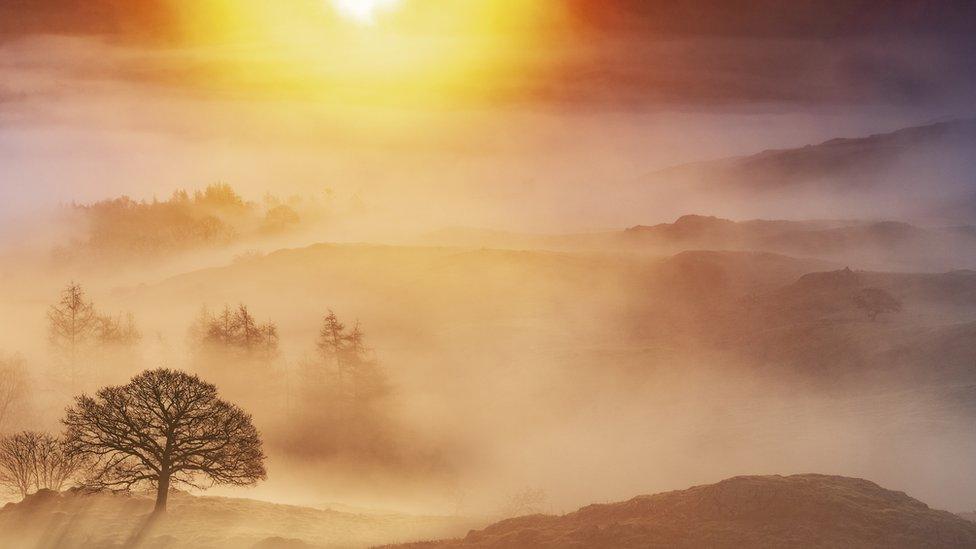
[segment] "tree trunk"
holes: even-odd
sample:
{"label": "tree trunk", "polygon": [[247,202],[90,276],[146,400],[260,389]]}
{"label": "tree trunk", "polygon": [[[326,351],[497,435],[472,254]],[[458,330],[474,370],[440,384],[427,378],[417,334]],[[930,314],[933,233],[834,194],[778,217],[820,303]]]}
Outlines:
{"label": "tree trunk", "polygon": [[153,514],[161,514],[165,512],[170,484],[170,477],[168,472],[166,473],[161,473],[158,483],[157,490],[157,495]]}

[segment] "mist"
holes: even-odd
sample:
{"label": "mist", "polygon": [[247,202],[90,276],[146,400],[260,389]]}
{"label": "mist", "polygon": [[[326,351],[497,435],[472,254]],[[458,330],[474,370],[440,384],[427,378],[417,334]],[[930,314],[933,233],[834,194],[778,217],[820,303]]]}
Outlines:
{"label": "mist", "polygon": [[[355,21],[335,3],[280,8],[209,1],[102,5],[84,18],[70,18],[72,7],[53,1],[16,28],[0,25],[0,501],[0,541],[53,547],[246,547],[361,547],[442,539],[446,545],[529,525],[494,546],[530,546],[574,510],[603,502],[608,514],[644,509],[642,494],[699,494],[744,476],[835,475],[852,491],[863,478],[891,491],[877,515],[891,517],[900,497],[948,511],[915,531],[974,528],[961,513],[976,509],[976,482],[965,471],[976,458],[972,423],[976,408],[976,207],[969,12],[960,8],[850,18],[841,7],[816,19],[802,6],[739,17],[718,3],[693,13],[661,5],[652,18],[643,3],[476,2],[441,13],[407,0]],[[141,452],[85,437],[105,426],[94,412],[160,409],[136,433],[171,417],[165,398],[112,409],[113,398],[195,388],[247,435],[249,468],[226,476],[211,465],[235,453],[219,451],[180,472],[145,456],[177,435],[163,427]],[[57,482],[11,473],[10,461],[23,441],[41,441],[65,473]],[[759,488],[746,487],[732,500],[765,501]],[[101,456],[126,451],[130,457],[99,470]],[[669,537],[637,537],[632,546],[667,545]],[[810,494],[806,479],[781,493]]]}

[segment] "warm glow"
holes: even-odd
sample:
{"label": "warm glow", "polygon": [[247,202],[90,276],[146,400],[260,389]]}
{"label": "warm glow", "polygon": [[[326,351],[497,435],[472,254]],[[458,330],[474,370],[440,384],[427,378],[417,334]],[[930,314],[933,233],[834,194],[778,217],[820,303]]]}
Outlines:
{"label": "warm glow", "polygon": [[460,101],[475,100],[500,91],[502,81],[511,82],[519,69],[515,66],[533,54],[535,41],[554,25],[544,20],[554,12],[550,4],[533,0],[466,0],[462,2],[425,2],[414,0],[313,0],[290,2],[268,2],[253,0],[200,0],[185,3],[183,29],[190,40],[203,46],[220,48],[220,81],[211,80],[208,84],[223,86],[237,93],[268,93],[277,98],[292,96],[345,105],[420,104],[450,107]]}
{"label": "warm glow", "polygon": [[399,0],[330,0],[337,12],[341,15],[357,22],[365,24],[370,24],[374,23],[376,17],[379,12],[388,10],[399,4]]}

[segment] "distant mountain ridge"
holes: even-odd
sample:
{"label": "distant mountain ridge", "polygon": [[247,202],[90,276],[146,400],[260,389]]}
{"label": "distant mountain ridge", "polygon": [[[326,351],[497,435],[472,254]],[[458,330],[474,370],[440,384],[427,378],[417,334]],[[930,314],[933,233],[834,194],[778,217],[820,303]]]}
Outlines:
{"label": "distant mountain ridge", "polygon": [[903,154],[925,147],[944,147],[948,145],[976,145],[976,118],[966,118],[905,128],[891,132],[852,138],[834,138],[826,141],[797,148],[769,149],[751,155],[683,164],[651,173],[653,179],[685,179],[691,177],[713,184],[738,184],[755,189],[786,186],[843,175],[867,176],[889,165]]}

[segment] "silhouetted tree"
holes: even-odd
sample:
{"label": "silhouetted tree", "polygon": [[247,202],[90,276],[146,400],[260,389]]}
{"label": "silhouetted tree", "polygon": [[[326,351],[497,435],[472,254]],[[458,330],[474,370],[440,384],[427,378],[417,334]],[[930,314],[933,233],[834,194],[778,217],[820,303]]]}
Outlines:
{"label": "silhouetted tree", "polygon": [[338,319],[333,311],[329,310],[327,315],[324,318],[316,345],[322,357],[326,360],[332,360],[339,361],[342,350],[344,346],[345,336],[345,327]]}
{"label": "silhouetted tree", "polygon": [[254,358],[274,359],[278,352],[278,334],[276,325],[271,321],[259,325],[246,306],[242,304],[235,309],[226,306],[218,315],[212,315],[204,308],[189,330],[190,337],[195,339],[194,344],[211,350],[224,351],[231,351]]}
{"label": "silhouetted tree", "polygon": [[236,406],[220,399],[215,386],[193,375],[168,369],[156,369],[137,375],[128,384],[103,388],[93,397],[83,395],[76,398],[75,404],[67,409],[63,422],[66,427],[65,439],[72,455],[90,458],[95,463],[85,483],[89,487],[127,490],[142,483],[155,486],[157,494],[154,513],[164,512],[171,484],[183,484],[201,489],[215,484],[250,485],[266,478],[261,438],[249,415]]}
{"label": "silhouetted tree", "polygon": [[30,451],[19,435],[4,436],[0,441],[0,485],[9,490],[18,493],[21,497],[25,497],[31,492],[32,482],[32,469]]}
{"label": "silhouetted tree", "polygon": [[214,345],[230,347],[236,345],[235,325],[234,314],[229,307],[225,306],[222,312],[214,317],[208,322],[206,331],[205,342],[209,344]]}
{"label": "silhouetted tree", "polygon": [[61,440],[51,434],[31,431],[26,431],[0,438],[0,485],[18,492],[22,498],[41,489],[48,489],[59,491],[72,479],[77,475],[84,462],[83,458],[70,454]]}
{"label": "silhouetted tree", "polygon": [[874,321],[881,313],[896,313],[901,311],[903,307],[901,301],[883,289],[875,288],[865,288],[854,295],[853,301],[856,306],[867,313],[870,320]]}
{"label": "silhouetted tree", "polygon": [[255,352],[261,345],[263,339],[262,330],[244,304],[239,305],[232,318],[232,337],[235,344],[240,348],[247,353]]}

